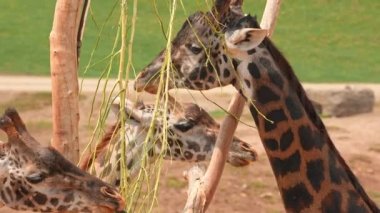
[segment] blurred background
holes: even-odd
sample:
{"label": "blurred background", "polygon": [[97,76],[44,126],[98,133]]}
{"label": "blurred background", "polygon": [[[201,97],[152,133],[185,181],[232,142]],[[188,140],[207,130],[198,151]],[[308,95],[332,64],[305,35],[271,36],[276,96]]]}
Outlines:
{"label": "blurred background", "polygon": [[[380,1],[366,0],[292,0],[283,2],[273,39],[288,59],[301,80],[309,82],[380,82],[380,20],[378,16],[380,9]],[[55,1],[49,0],[30,1],[10,0],[2,0],[0,10],[0,74],[22,75],[27,74],[49,76],[49,34],[51,30]],[[97,77],[103,72],[108,62],[107,57],[111,51],[116,33],[119,16],[118,1],[112,0],[93,0],[91,10],[87,20],[87,24],[81,52],[80,71],[80,76]],[[136,71],[148,64],[165,45],[165,39],[162,28],[166,31],[169,17],[169,0],[138,0],[137,26],[134,47],[133,63]],[[206,11],[212,1],[196,0],[183,0],[183,7],[179,0],[175,21],[175,33],[179,28],[187,16],[197,10]],[[245,12],[260,17],[265,4],[265,0],[245,0],[244,7]],[[93,50],[93,60],[89,63]],[[116,69],[111,74],[116,77]],[[86,66],[88,70],[84,73]]]}

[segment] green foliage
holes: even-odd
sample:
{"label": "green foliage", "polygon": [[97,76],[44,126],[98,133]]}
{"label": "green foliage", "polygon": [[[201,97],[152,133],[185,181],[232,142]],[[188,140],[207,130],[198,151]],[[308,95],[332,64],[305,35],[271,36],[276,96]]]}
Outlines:
{"label": "green foliage", "polygon": [[215,119],[224,118],[226,114],[226,112],[222,110],[219,109],[209,112],[211,116]]}
{"label": "green foliage", "polygon": [[168,188],[179,189],[186,188],[187,186],[187,182],[182,179],[180,179],[176,177],[168,177],[166,181],[167,186]]}
{"label": "green foliage", "polygon": [[[345,1],[317,0],[305,1],[293,0],[283,2],[275,34],[273,39],[289,60],[301,80],[316,82],[380,82],[380,55],[376,52],[380,47],[380,38],[378,12],[380,8],[380,1],[366,0],[349,0]],[[0,10],[0,74],[22,74],[49,75],[49,43],[48,38],[51,28],[55,1],[47,0],[33,1],[3,0]],[[107,66],[108,60],[100,61],[110,53],[116,33],[119,18],[118,1],[112,1],[92,0],[92,14],[89,14],[81,54],[81,76],[89,60],[91,54],[99,38],[98,46],[90,67],[85,76],[98,77]],[[134,67],[137,71],[149,63],[158,52],[165,47],[165,40],[155,11],[155,7],[152,0],[139,0],[139,5],[136,34],[134,46]],[[186,13],[179,3],[175,20],[175,32],[179,29],[187,16],[197,10],[207,10],[208,5],[202,0],[184,1]],[[266,0],[246,0],[244,12],[261,15]],[[162,20],[165,31],[169,18],[169,1],[156,1],[158,13]],[[101,28],[108,16],[108,21],[103,30]],[[116,67],[111,74],[116,77]],[[114,11],[111,15],[112,8],[116,6]]]}

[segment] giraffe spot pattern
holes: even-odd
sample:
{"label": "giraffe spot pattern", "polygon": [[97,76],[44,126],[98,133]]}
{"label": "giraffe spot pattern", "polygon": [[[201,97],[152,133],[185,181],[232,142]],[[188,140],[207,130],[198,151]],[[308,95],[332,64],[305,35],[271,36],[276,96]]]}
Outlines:
{"label": "giraffe spot pattern", "polygon": [[273,101],[279,101],[281,97],[274,93],[272,89],[266,86],[261,86],[256,92],[257,100],[262,104],[266,104]]}
{"label": "giraffe spot pattern", "polygon": [[202,80],[205,80],[207,76],[207,72],[206,67],[202,67],[200,73],[199,77],[201,81]]}
{"label": "giraffe spot pattern", "polygon": [[284,82],[282,78],[279,73],[281,73],[273,67],[270,60],[266,58],[262,57],[260,57],[259,60],[260,63],[267,69],[269,78],[270,78],[271,82],[276,85],[279,89],[282,89],[283,87]]}
{"label": "giraffe spot pattern", "polygon": [[18,201],[23,197],[23,193],[22,193],[20,188],[22,187],[23,188],[22,186],[16,190],[15,193],[16,197],[16,201]]}
{"label": "giraffe spot pattern", "polygon": [[248,70],[251,76],[256,79],[259,79],[261,76],[260,72],[256,64],[254,63],[256,62],[252,62],[248,64]]}
{"label": "giraffe spot pattern", "polygon": [[[218,50],[219,48],[219,43],[216,43],[215,48],[213,49]],[[219,51],[218,52],[219,54]]]}
{"label": "giraffe spot pattern", "polygon": [[173,144],[173,140],[169,137],[167,139],[168,146],[171,147],[172,147],[174,143]]}
{"label": "giraffe spot pattern", "polygon": [[313,198],[311,194],[308,191],[306,187],[303,183],[300,183],[288,189],[283,189],[283,193],[282,195],[284,202],[285,207],[288,212],[300,212],[304,209],[310,206],[313,202]]}
{"label": "giraffe spot pattern", "polygon": [[195,87],[192,89],[201,88],[203,87],[203,83],[202,83],[198,81],[196,82],[194,82]]}
{"label": "giraffe spot pattern", "polygon": [[226,67],[223,71],[223,74],[224,78],[228,78],[230,76],[230,72]]}
{"label": "giraffe spot pattern", "polygon": [[74,195],[72,191],[71,193],[67,194],[64,199],[63,201],[67,203],[70,202],[74,201]]}
{"label": "giraffe spot pattern", "polygon": [[278,144],[276,140],[274,139],[264,139],[263,142],[264,142],[264,146],[268,149],[272,151],[274,151],[278,150]]}
{"label": "giraffe spot pattern", "polygon": [[291,155],[287,158],[286,159],[282,159],[275,157],[270,158],[271,163],[276,177],[280,176],[284,176],[288,173],[295,172],[300,170],[301,161],[301,157],[299,151],[297,151]]}
{"label": "giraffe spot pattern", "polygon": [[238,66],[240,63],[238,60],[234,59],[233,58],[232,63],[235,70],[236,70]]}
{"label": "giraffe spot pattern", "polygon": [[175,154],[174,156],[177,157],[181,156],[181,149],[177,148],[174,150]]}
{"label": "giraffe spot pattern", "polygon": [[274,68],[270,67],[270,71],[269,69],[268,75],[271,81],[275,85],[280,89],[283,89],[284,82],[282,78],[278,73],[279,72],[272,69]]}
{"label": "giraffe spot pattern", "polygon": [[[214,143],[206,143],[203,149],[204,152],[211,152],[214,146]],[[214,137],[209,137],[210,141],[216,141],[216,138]]]}
{"label": "giraffe spot pattern", "polygon": [[177,139],[176,138],[175,142],[177,146],[182,147],[183,147],[183,144],[181,140]]}
{"label": "giraffe spot pattern", "polygon": [[57,210],[59,211],[63,211],[67,210],[69,206],[65,205],[60,205]]}
{"label": "giraffe spot pattern", "polygon": [[184,155],[187,160],[191,160],[193,158],[193,154],[191,152],[187,151],[186,152],[185,150]]}
{"label": "giraffe spot pattern", "polygon": [[215,78],[213,76],[209,76],[208,81],[209,83],[213,84],[215,82]]}
{"label": "giraffe spot pattern", "polygon": [[247,51],[248,55],[252,55],[252,54],[256,53],[256,49],[254,48],[251,49]]}
{"label": "giraffe spot pattern", "polygon": [[347,212],[350,213],[366,213],[368,212],[365,206],[358,204],[358,201],[361,199],[357,192],[353,191],[350,191],[349,194],[348,207]]}
{"label": "giraffe spot pattern", "polygon": [[19,185],[21,186],[18,188],[18,192],[19,191],[23,194],[25,195],[29,193],[29,192],[23,185]]}
{"label": "giraffe spot pattern", "polygon": [[319,192],[322,183],[325,178],[324,177],[324,170],[323,161],[320,159],[307,162],[306,168],[307,166],[307,177],[310,183],[313,187],[316,192]]}
{"label": "giraffe spot pattern", "polygon": [[245,79],[244,80],[246,85],[249,89],[251,86],[251,84],[249,80]]}
{"label": "giraffe spot pattern", "polygon": [[51,197],[50,202],[53,206],[57,206],[58,202],[58,198],[52,198]]}
{"label": "giraffe spot pattern", "polygon": [[317,132],[313,132],[309,126],[308,126],[303,125],[299,127],[298,132],[300,140],[301,145],[304,150],[308,151],[314,148],[321,149],[324,143],[323,142],[321,137]]}
{"label": "giraffe spot pattern", "polygon": [[25,205],[31,208],[35,207],[35,206],[31,200],[30,199],[26,199],[24,202]]}
{"label": "giraffe spot pattern", "polygon": [[249,109],[252,116],[257,127],[258,129],[259,127],[258,113],[255,107],[251,104],[250,103]]}
{"label": "giraffe spot pattern", "polygon": [[205,155],[197,155],[196,161],[203,161],[207,158],[206,157]]}
{"label": "giraffe spot pattern", "polygon": [[35,193],[37,194],[34,194],[33,199],[35,202],[41,205],[46,203],[47,201],[47,196],[39,192]]}
{"label": "giraffe spot pattern", "polygon": [[265,121],[265,126],[264,128],[266,132],[268,132],[274,130],[279,122],[288,120],[283,110],[281,109],[277,109],[279,110],[274,110],[266,114],[267,119],[268,119],[273,122]]}
{"label": "giraffe spot pattern", "polygon": [[206,66],[207,68],[211,74],[215,72],[217,72],[218,76],[219,74],[219,70],[215,70],[212,63],[211,62],[207,62]]}
{"label": "giraffe spot pattern", "polygon": [[294,137],[293,133],[290,128],[284,133],[283,133],[280,139],[280,147],[281,151],[284,151],[289,148],[293,141]]}
{"label": "giraffe spot pattern", "polygon": [[198,77],[198,73],[196,69],[192,71],[189,75],[189,79],[192,80],[196,80]]}
{"label": "giraffe spot pattern", "polygon": [[288,112],[289,112],[292,119],[295,120],[299,119],[303,117],[304,113],[303,109],[301,108],[299,104],[296,104],[296,102],[293,98],[289,97],[288,96],[285,100],[286,108],[287,106]]}
{"label": "giraffe spot pattern", "polygon": [[337,160],[335,154],[334,155],[333,151],[329,151],[329,155],[328,159],[329,163],[329,174],[331,182],[337,184],[341,184],[344,180],[348,180],[347,176],[344,170],[341,168],[337,166]]}
{"label": "giraffe spot pattern", "polygon": [[223,59],[226,64],[228,60],[228,59],[226,55],[224,53],[223,55]]}
{"label": "giraffe spot pattern", "polygon": [[332,213],[343,212],[341,209],[342,197],[340,193],[338,191],[332,190],[322,201],[322,212],[327,213]]}
{"label": "giraffe spot pattern", "polygon": [[234,78],[231,80],[231,84],[234,85],[236,84],[236,78]]}
{"label": "giraffe spot pattern", "polygon": [[135,159],[131,158],[128,163],[127,165],[127,169],[129,169],[130,170],[134,164],[134,160]]}
{"label": "giraffe spot pattern", "polygon": [[188,146],[188,149],[191,149],[195,151],[195,152],[199,152],[201,150],[200,147],[197,142],[189,141],[190,140],[186,141]]}

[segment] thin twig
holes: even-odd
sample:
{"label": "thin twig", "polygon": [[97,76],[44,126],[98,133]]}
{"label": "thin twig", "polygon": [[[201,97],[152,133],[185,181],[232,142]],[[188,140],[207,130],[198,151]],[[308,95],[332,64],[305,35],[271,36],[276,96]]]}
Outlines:
{"label": "thin twig", "polygon": [[80,53],[80,49],[81,49],[84,32],[85,27],[86,23],[87,16],[89,9],[91,0],[83,0],[83,6],[79,23],[77,35],[77,63],[79,64]]}

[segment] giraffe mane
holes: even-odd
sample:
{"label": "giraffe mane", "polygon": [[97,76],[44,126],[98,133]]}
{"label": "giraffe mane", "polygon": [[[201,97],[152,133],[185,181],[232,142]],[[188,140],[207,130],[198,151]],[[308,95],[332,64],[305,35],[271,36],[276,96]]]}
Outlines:
{"label": "giraffe mane", "polygon": [[82,161],[79,166],[82,170],[86,170],[87,171],[92,165],[94,160],[97,158],[99,154],[104,152],[108,146],[112,138],[115,134],[120,128],[121,126],[119,122],[110,127],[106,132],[99,143],[97,144],[94,152],[89,152],[85,154]]}
{"label": "giraffe mane", "polygon": [[[347,174],[349,179],[353,186],[362,196],[365,200],[368,205],[374,212],[378,211],[376,204],[371,200],[359,182],[357,178],[347,164],[333,143],[328,133],[326,128],[321,119],[317,113],[312,103],[308,97],[303,87],[294,72],[293,69],[287,60],[274,44],[272,43],[270,39],[266,37],[263,42],[269,52],[280,69],[282,73],[287,79],[290,83],[295,91],[300,102],[304,107],[305,111],[309,118],[312,122],[324,136],[329,147],[334,153],[338,153],[337,158],[339,162],[343,167]],[[258,22],[256,27],[259,27]]]}

